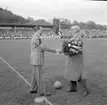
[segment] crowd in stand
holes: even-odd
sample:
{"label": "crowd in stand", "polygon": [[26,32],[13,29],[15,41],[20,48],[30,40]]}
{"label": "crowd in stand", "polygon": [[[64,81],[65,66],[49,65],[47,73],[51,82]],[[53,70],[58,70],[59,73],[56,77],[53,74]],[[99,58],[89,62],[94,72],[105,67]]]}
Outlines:
{"label": "crowd in stand", "polygon": [[1,28],[0,31],[0,37],[32,37],[30,36],[34,33],[33,29],[29,28],[20,28],[14,29],[4,28],[6,29]]}
{"label": "crowd in stand", "polygon": [[[84,36],[84,38],[107,38],[107,30],[81,30]],[[69,36],[69,31],[67,30],[62,30],[62,33],[65,33],[63,34]]]}
{"label": "crowd in stand", "polygon": [[86,30],[83,32],[86,38],[107,38],[107,30]]}
{"label": "crowd in stand", "polygon": [[[32,36],[33,33],[34,35],[34,30],[31,28],[17,28],[13,30],[12,28],[0,28],[0,38],[6,38],[4,37],[14,38],[18,38],[16,37],[23,38],[31,38]],[[85,38],[107,38],[107,30],[82,30],[83,33]],[[43,33],[43,37],[46,38],[56,38],[54,36],[58,36],[51,30],[51,31],[46,30],[48,31],[44,31]],[[62,30],[62,33],[67,36],[69,36],[69,31],[67,30]],[[61,38],[59,37],[58,37],[57,38]]]}

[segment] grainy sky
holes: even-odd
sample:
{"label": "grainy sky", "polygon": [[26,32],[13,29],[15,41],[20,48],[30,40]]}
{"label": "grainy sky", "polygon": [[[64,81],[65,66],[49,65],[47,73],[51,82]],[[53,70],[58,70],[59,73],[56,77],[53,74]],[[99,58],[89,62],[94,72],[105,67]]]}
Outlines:
{"label": "grainy sky", "polygon": [[30,16],[36,19],[45,19],[49,20],[53,18],[54,17],[59,17],[66,18],[72,21],[77,20],[78,22],[82,21],[85,22],[90,21],[94,21],[98,24],[106,24],[107,26],[107,2],[105,1],[96,1],[78,0],[0,0],[0,6],[3,8],[7,8],[7,9],[12,11],[15,14],[20,15],[26,18],[29,16]]}

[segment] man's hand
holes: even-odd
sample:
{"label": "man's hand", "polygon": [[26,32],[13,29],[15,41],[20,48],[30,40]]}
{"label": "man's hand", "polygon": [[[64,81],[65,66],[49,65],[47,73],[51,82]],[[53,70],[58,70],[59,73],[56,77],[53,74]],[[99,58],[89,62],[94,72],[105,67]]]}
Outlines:
{"label": "man's hand", "polygon": [[61,49],[56,49],[56,54],[61,54]]}

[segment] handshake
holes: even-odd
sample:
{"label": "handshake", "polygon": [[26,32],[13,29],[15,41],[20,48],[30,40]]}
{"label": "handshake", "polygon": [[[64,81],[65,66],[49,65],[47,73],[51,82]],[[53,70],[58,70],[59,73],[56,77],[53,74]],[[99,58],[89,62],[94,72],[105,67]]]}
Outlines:
{"label": "handshake", "polygon": [[61,49],[56,49],[56,54],[58,54],[58,55],[62,53]]}

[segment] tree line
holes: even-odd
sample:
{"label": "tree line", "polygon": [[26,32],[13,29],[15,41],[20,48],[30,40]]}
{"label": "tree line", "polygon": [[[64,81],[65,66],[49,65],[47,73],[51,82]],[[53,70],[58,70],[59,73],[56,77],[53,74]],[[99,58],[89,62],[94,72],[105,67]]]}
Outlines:
{"label": "tree line", "polygon": [[12,13],[12,12],[6,9],[0,8],[0,23],[20,23],[24,24],[24,23],[28,22],[28,20],[23,18],[23,17],[17,15]]}
{"label": "tree line", "polygon": [[43,19],[34,20],[33,18],[29,17],[26,19],[21,16],[14,14],[10,11],[6,9],[0,8],[0,23],[14,23],[27,24],[34,24],[45,25],[49,25],[50,23]]}
{"label": "tree line", "polygon": [[52,24],[56,26],[56,31],[57,31],[60,29],[58,28],[63,29],[71,29],[69,28],[73,25],[79,25],[81,29],[86,29],[93,30],[91,29],[100,30],[107,30],[107,25],[103,25],[97,24],[93,21],[83,22],[77,22],[75,19],[72,23],[70,20],[62,18],[58,19],[60,18],[53,18],[52,23],[49,22],[44,19],[42,19],[34,20],[33,18],[29,17],[26,19],[21,16],[14,14],[10,11],[6,9],[0,8],[0,23],[13,23],[28,24],[32,24],[47,25],[51,25],[49,24],[53,25]]}
{"label": "tree line", "polygon": [[71,26],[76,25],[80,26],[81,29],[91,30],[95,29],[96,30],[107,30],[107,25],[96,24],[94,21],[80,22],[79,22],[75,20],[72,22],[70,20],[62,18],[61,19],[57,18],[55,18],[53,19],[53,23],[57,28],[57,29],[61,28],[59,29],[70,29]]}

